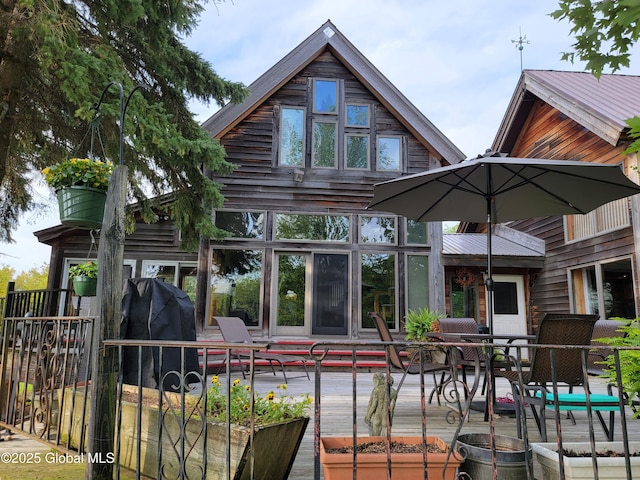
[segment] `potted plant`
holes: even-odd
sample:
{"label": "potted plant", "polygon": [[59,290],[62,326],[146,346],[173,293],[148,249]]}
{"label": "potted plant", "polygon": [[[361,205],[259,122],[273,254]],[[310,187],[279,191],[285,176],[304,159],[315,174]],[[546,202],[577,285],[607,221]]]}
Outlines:
{"label": "potted plant", "polygon": [[[184,473],[187,478],[205,478],[209,480],[242,479],[250,478],[252,444],[255,479],[287,479],[309,420],[307,410],[312,401],[310,396],[286,396],[286,385],[277,385],[278,392],[271,391],[263,395],[254,392],[254,435],[251,441],[250,387],[235,379],[230,389],[230,439],[227,443],[227,388],[214,376],[206,393],[188,394],[185,402],[181,402],[180,394],[165,391],[161,393],[163,401],[159,406],[159,391],[151,388],[142,388],[139,399],[139,390],[136,386],[123,385],[122,402],[120,406],[121,420],[119,424],[121,465],[135,470],[139,460],[141,474],[152,478],[180,476],[180,444],[185,440]],[[81,432],[87,432],[80,424],[81,415],[73,414],[65,408],[61,423],[63,432],[71,431],[71,446],[78,447]],[[65,389],[65,405],[72,405],[73,389]],[[84,392],[78,387],[75,392],[76,405],[81,404]],[[227,448],[230,456],[230,473],[227,477]],[[203,475],[204,454],[206,457],[206,476]],[[140,458],[135,453],[140,447]]]}
{"label": "potted plant", "polygon": [[[425,307],[417,310],[408,310],[407,314],[405,317],[404,326],[406,334],[405,339],[410,341],[419,342],[432,342],[438,339],[430,337],[426,334],[434,332],[441,332],[439,319],[444,318],[445,315]],[[441,348],[433,348],[430,352],[431,361],[438,363],[445,363],[446,359],[446,354]],[[415,354],[415,348],[407,348],[408,351]]]}
{"label": "potted plant", "polygon": [[65,225],[79,228],[92,229],[97,229],[101,227],[109,180],[113,170],[113,163],[83,158],[71,158],[42,170],[45,180],[55,190],[58,200],[61,222]]}
{"label": "potted plant", "polygon": [[430,340],[426,334],[432,332],[441,332],[439,319],[444,318],[445,315],[431,310],[427,308],[421,308],[417,310],[408,310],[405,320],[404,325],[406,333],[406,340],[415,341],[428,341]]}
{"label": "potted plant", "polygon": [[94,261],[89,261],[69,267],[69,275],[72,279],[74,290],[77,296],[85,297],[88,296],[95,296],[97,289],[98,263]]}
{"label": "potted plant", "polygon": [[[456,478],[456,472],[461,462],[460,458],[450,450],[448,444],[438,437],[432,436],[425,437],[425,445],[421,436],[392,436],[390,440],[392,479],[397,480],[424,478],[424,458],[423,451],[426,450],[427,471],[429,478],[437,478],[445,480],[452,480]],[[353,437],[321,437],[320,456],[325,480],[352,480],[354,456],[353,449]],[[375,480],[387,480],[387,437],[363,436],[357,438],[355,459],[358,479]]]}
{"label": "potted plant", "polygon": [[[563,451],[562,458],[564,470],[564,480],[570,480],[594,478],[593,454],[590,442],[579,442],[575,443],[563,443]],[[598,468],[598,479],[603,480],[612,480],[627,478],[626,461],[622,442],[595,442],[596,461]],[[531,448],[535,454],[536,460],[541,466],[544,480],[560,480],[560,456],[558,452],[558,445],[554,443],[532,443]],[[631,478],[640,478],[640,457],[637,453],[640,448],[640,442],[629,442]]]}

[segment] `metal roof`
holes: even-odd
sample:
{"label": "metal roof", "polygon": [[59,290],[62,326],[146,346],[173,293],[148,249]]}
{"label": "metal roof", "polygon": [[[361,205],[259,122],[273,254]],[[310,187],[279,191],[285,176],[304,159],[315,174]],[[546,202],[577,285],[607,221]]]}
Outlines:
{"label": "metal roof", "polygon": [[533,104],[532,99],[538,98],[555,108],[612,145],[616,146],[627,127],[625,120],[635,116],[640,116],[640,76],[612,74],[603,74],[599,79],[589,72],[580,72],[545,70],[524,70],[512,97],[492,145],[493,150],[508,152],[515,142]]}
{"label": "metal roof", "polygon": [[[464,233],[460,234],[443,234],[443,247],[442,251],[444,255],[467,255],[472,256],[487,255],[487,235],[483,233]],[[516,242],[494,234],[492,237],[492,257],[503,256],[532,257],[544,257],[545,253],[537,249],[527,247]]]}

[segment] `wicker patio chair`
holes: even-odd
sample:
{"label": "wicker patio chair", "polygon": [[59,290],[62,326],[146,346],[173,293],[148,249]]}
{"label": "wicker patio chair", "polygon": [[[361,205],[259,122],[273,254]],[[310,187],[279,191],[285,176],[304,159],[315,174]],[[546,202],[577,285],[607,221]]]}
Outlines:
{"label": "wicker patio chair", "polygon": [[[439,320],[441,332],[447,334],[445,338],[446,342],[462,343],[466,341],[465,334],[474,335],[478,335],[479,332],[477,322],[472,318],[443,318]],[[473,368],[476,374],[474,380],[474,386],[469,389],[475,392],[479,381],[479,373],[484,371],[485,367],[485,355],[481,348],[470,346],[463,346],[458,348],[459,358],[458,356],[457,363],[461,368],[463,382],[468,386],[466,373],[468,369]],[[486,376],[483,381],[482,393],[484,394],[486,383]]]}
{"label": "wicker patio chair", "polygon": [[[621,329],[626,323],[620,320],[608,319],[601,319],[595,323],[590,344],[593,346],[605,346],[608,345],[599,339],[616,337],[625,335]],[[609,348],[605,349],[599,348],[589,353],[587,364],[587,370],[589,375],[600,375],[604,372],[605,366],[603,362],[606,357],[613,351]]]}
{"label": "wicker patio chair", "polygon": [[[582,357],[582,349],[568,349],[532,348],[530,369],[524,372],[520,367],[496,373],[510,380],[516,408],[516,415],[518,436],[522,439],[522,430],[526,423],[525,406],[530,407],[543,442],[547,441],[545,409],[564,411],[586,410],[589,401],[591,410],[595,413],[608,439],[613,440],[614,413],[619,410],[619,397],[603,394],[589,394],[581,393],[573,393],[572,388],[586,385]],[[547,314],[541,321],[538,328],[536,343],[540,345],[559,345],[566,346],[590,344],[597,315],[559,314]],[[569,393],[559,393],[555,396],[551,387],[554,383],[569,386]],[[609,411],[609,421],[607,426],[601,411]]]}
{"label": "wicker patio chair", "polygon": [[[252,344],[253,340],[243,320],[238,317],[217,317],[213,317],[220,329],[223,339],[227,343],[239,343]],[[279,366],[282,372],[286,384],[287,378],[285,370],[285,366],[295,365],[303,367],[307,378],[310,379],[306,364],[307,359],[303,357],[285,354],[278,354],[265,351],[256,351],[254,354],[254,360],[266,360],[271,368],[275,376],[276,374],[274,364]],[[245,372],[242,366],[242,359],[248,359],[251,355],[247,350],[232,350],[241,367],[244,378]]]}

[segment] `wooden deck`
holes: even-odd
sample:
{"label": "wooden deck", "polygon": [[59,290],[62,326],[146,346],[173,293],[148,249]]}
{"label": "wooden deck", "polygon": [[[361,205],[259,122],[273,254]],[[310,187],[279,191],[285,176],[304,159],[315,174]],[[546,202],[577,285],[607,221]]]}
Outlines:
{"label": "wooden deck", "polygon": [[[321,408],[320,429],[322,435],[352,436],[352,397],[352,373],[329,371],[321,373]],[[399,393],[393,421],[393,434],[421,435],[420,381],[418,376],[412,375],[407,377]],[[452,441],[459,424],[448,407],[433,402],[427,405],[426,425],[428,435],[441,436],[448,444]],[[290,475],[291,479],[313,479],[314,461],[314,424],[310,422]],[[373,384],[371,372],[358,372],[356,378],[357,435],[368,435],[368,426],[363,422]],[[589,441],[588,422],[585,412],[575,412],[576,426],[564,416],[561,423],[563,441]],[[460,434],[477,433],[489,433],[490,423],[484,421],[484,413],[471,411],[461,428]],[[494,420],[495,434],[516,437],[516,417],[495,415]],[[286,394],[293,395],[308,393],[313,396],[315,383],[304,378],[297,378],[289,381]],[[256,376],[256,390],[265,392],[273,389],[283,381],[281,375],[262,374]],[[631,412],[627,411],[629,439],[640,438],[640,420],[631,418]],[[533,419],[528,418],[529,442],[539,442],[540,438]],[[497,397],[506,396],[510,391],[505,379],[497,379]],[[549,441],[554,441],[555,435],[553,412],[549,411],[547,419]],[[594,426],[595,440],[604,442],[607,438],[597,422]],[[616,415],[615,440],[622,439],[618,414]],[[431,376],[424,376],[428,393],[434,385]],[[596,392],[605,389],[596,379],[592,387]],[[536,478],[543,478],[534,460]],[[401,376],[394,374],[397,384]]]}

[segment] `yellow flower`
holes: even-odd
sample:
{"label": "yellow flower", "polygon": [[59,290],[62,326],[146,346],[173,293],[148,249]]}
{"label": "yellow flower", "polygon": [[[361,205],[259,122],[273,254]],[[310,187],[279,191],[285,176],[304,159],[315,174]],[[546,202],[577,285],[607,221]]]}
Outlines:
{"label": "yellow flower", "polygon": [[233,383],[233,386],[236,386],[240,384],[240,380],[239,379],[235,379]]}
{"label": "yellow flower", "polygon": [[212,384],[216,384],[219,383],[219,377],[217,375],[213,375],[215,376],[212,376],[211,382]]}
{"label": "yellow flower", "polygon": [[271,401],[275,400],[276,396],[274,392],[272,391],[270,391],[266,396],[265,398],[269,401],[271,402]]}

